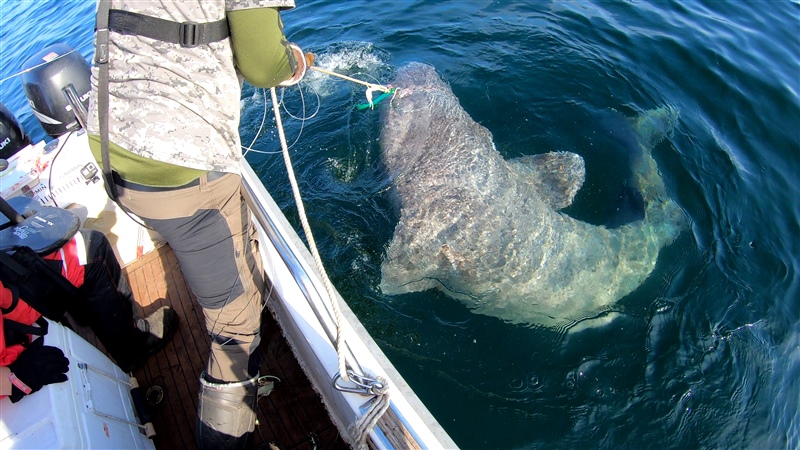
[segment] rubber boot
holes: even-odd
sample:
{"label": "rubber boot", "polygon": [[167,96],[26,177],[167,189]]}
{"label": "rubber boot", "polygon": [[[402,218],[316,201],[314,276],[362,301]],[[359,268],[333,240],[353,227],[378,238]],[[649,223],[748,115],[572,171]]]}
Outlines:
{"label": "rubber boot", "polygon": [[197,445],[200,450],[229,449],[243,449],[247,446],[251,433],[255,429],[257,392],[259,375],[245,381],[229,383],[214,383],[206,380],[206,373],[200,376],[200,387],[198,407],[197,434]]}

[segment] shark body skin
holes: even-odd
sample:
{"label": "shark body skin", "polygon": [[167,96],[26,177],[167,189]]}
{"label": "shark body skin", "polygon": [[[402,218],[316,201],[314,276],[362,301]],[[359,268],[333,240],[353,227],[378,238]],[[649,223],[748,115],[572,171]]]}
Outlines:
{"label": "shark body skin", "polygon": [[576,220],[558,211],[570,205],[584,181],[584,161],[579,155],[567,152],[555,152],[504,160],[496,149],[490,132],[467,115],[452,91],[431,66],[413,62],[399,70],[393,84],[399,90],[384,114],[381,141],[382,158],[391,178],[400,218],[382,264],[381,292],[390,295],[436,289],[464,302],[473,312],[497,317],[512,323],[556,325],[594,316],[637,288],[653,270],[660,249],[672,242],[685,226],[685,217],[676,203],[668,197],[651,151],[677,121],[677,111],[665,107],[644,113],[630,122],[642,153],[631,163],[633,182],[644,201],[644,219],[612,229]]}

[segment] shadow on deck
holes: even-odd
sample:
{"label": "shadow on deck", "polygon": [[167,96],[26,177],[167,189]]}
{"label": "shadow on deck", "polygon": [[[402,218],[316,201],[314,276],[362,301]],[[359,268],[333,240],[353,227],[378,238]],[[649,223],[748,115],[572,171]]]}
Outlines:
{"label": "shadow on deck", "polygon": [[[138,313],[144,317],[164,305],[171,305],[180,317],[180,326],[173,339],[164,350],[150,357],[145,365],[133,373],[144,390],[156,384],[164,389],[164,399],[159,405],[149,407],[156,433],[153,441],[158,449],[196,449],[194,437],[199,379],[208,357],[210,341],[205,329],[202,311],[185,283],[174,254],[168,246],[162,246],[123,269],[127,276],[138,305]],[[299,365],[270,312],[266,309],[262,317],[262,341],[260,347],[262,354],[261,375],[276,375],[281,381],[270,395],[258,400],[258,423],[253,438],[253,449],[268,448],[272,445],[282,450],[299,449],[344,449],[349,448],[332,423],[322,402]],[[102,346],[87,327],[77,327],[77,333],[102,350]]]}

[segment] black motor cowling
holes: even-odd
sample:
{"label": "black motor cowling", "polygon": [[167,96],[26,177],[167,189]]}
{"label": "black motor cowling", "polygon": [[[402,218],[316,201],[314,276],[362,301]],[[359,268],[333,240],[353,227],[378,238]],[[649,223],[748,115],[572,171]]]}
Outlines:
{"label": "black motor cowling", "polygon": [[22,149],[31,144],[31,140],[28,134],[25,133],[15,116],[0,102],[0,159],[8,159]]}
{"label": "black motor cowling", "polygon": [[48,135],[57,137],[83,126],[88,108],[90,85],[90,66],[82,56],[68,45],[61,43],[47,47],[27,60],[23,65],[22,83],[27,97],[35,115]]}

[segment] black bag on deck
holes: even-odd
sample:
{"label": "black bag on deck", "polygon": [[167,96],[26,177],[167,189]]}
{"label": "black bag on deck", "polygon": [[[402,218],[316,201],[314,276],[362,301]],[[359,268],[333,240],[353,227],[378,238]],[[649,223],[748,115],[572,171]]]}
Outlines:
{"label": "black bag on deck", "polygon": [[0,251],[0,281],[20,298],[47,318],[59,322],[63,322],[67,306],[79,297],[78,289],[61,275],[61,263],[57,261],[47,261],[28,247],[13,247],[14,254],[10,255],[4,251]]}

